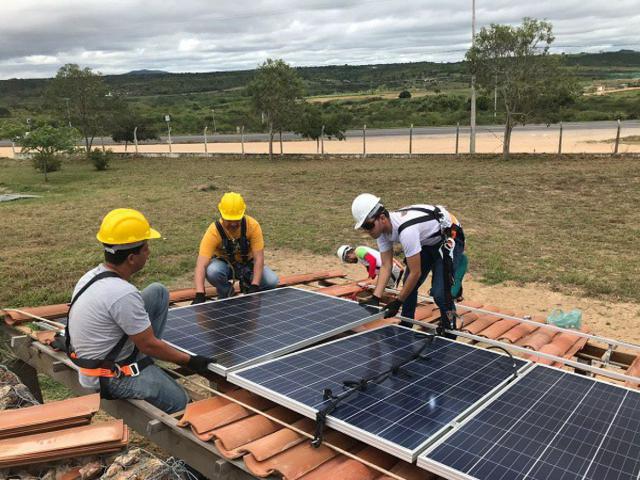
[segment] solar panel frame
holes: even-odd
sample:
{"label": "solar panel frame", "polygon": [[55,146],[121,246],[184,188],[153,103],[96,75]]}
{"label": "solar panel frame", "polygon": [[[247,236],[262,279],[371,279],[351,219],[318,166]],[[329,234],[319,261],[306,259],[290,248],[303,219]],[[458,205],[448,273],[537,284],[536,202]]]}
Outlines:
{"label": "solar panel frame", "polygon": [[[356,321],[348,322],[343,325],[294,343],[292,343],[264,354],[230,366],[226,366],[219,363],[213,363],[209,365],[209,370],[222,376],[227,376],[230,372],[262,362],[274,359],[309,346],[361,325],[374,321],[383,317],[383,312],[380,311],[376,313]],[[302,292],[305,294],[327,298],[337,302],[344,302],[353,306],[356,302],[349,300],[315,291],[308,290],[291,286],[275,289],[237,296],[216,300],[212,300],[195,306],[214,303],[227,302],[253,296],[263,295],[266,296],[278,291],[293,291]],[[163,339],[166,343],[179,350],[191,355],[196,353],[173,342]],[[183,309],[193,308],[193,305],[171,308],[170,312]]]}
{"label": "solar panel frame", "polygon": [[[326,426],[346,434],[408,462],[414,462],[420,453],[468,417],[478,408],[500,394],[511,381],[512,377],[507,375],[507,378],[500,382],[479,399],[463,410],[452,420],[429,436],[417,447],[412,449],[407,448],[353,425],[346,421],[331,416],[327,416]],[[242,378],[242,373],[272,362],[289,358],[345,340],[344,337],[286,355],[276,359],[271,359],[233,372],[227,377],[228,381],[312,419],[316,418],[317,409],[265,387]],[[388,325],[351,335],[347,338],[352,338],[388,328],[394,328],[403,329],[418,334],[423,332],[414,331],[410,328],[397,325]],[[486,349],[472,345],[464,344],[442,337],[437,337],[441,340],[485,352],[489,352],[497,356],[507,356],[501,353],[491,352]],[[532,362],[521,359],[517,360],[523,365],[519,366],[518,373],[532,367]]]}
{"label": "solar panel frame", "polygon": [[[485,404],[465,420],[464,424],[458,429],[448,433],[431,445],[418,457],[417,466],[436,474],[452,480],[476,480],[480,478],[495,478],[495,476],[485,477],[477,477],[430,458],[429,455],[445,444],[461,430],[472,423],[474,419],[493,406],[495,402],[500,401],[503,395],[508,395],[510,389],[518,388],[520,382],[536,371],[552,370],[578,378],[582,381],[591,381],[593,386],[598,384],[627,392],[618,404],[618,408],[610,421],[607,429],[597,445],[592,445],[595,450],[591,461],[584,472],[575,473],[576,478],[598,479],[603,477],[594,474],[593,468],[611,468],[601,463],[594,463],[597,458],[602,456],[605,444],[612,440],[609,431],[618,420],[617,414],[627,399],[627,394],[630,392],[639,397],[640,393],[636,389],[591,378],[555,367],[538,364],[527,370],[514,382],[505,389],[501,394]],[[525,472],[519,478],[528,478],[530,474],[535,474],[536,470],[549,465],[553,468],[558,466],[544,461],[548,449],[559,450],[552,446],[557,439],[566,438],[565,427],[582,428],[566,422],[583,406],[591,407],[584,403],[590,390],[577,403],[569,416],[565,418],[561,426],[554,430],[552,439],[539,455],[533,457],[525,454],[521,455],[534,459]],[[491,446],[474,465],[478,465],[495,446]],[[640,461],[638,461],[637,472],[628,478],[640,478]],[[574,458],[581,458],[577,453],[568,452],[567,456]],[[571,478],[572,472],[565,469],[563,477]],[[638,426],[636,437],[640,440],[640,420],[637,420]],[[518,418],[514,425],[518,424],[523,418]],[[640,451],[640,442],[636,450]],[[601,434],[596,431],[596,437]],[[546,472],[542,478],[547,478]],[[640,400],[636,399],[636,403],[640,403]],[[615,478],[620,478],[618,474]]]}

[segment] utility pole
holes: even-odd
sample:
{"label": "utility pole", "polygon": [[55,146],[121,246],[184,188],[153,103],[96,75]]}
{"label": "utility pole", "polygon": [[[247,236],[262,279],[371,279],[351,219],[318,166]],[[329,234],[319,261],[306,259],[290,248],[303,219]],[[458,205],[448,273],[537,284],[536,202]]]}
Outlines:
{"label": "utility pole", "polygon": [[207,134],[208,126],[206,126],[205,125],[203,135],[204,133],[204,146],[205,156],[208,156],[208,151],[207,138]]}
{"label": "utility pole", "polygon": [[211,110],[212,116],[213,129],[213,133],[215,136],[217,129],[216,131],[215,113],[215,109],[212,108]]}
{"label": "utility pole", "polygon": [[[471,107],[470,130],[470,153],[475,155],[476,147],[476,100],[475,79],[475,75],[476,74],[472,73],[471,80]],[[475,45],[475,26],[476,22],[475,9],[475,0],[472,0],[472,47],[476,46]]]}
{"label": "utility pole", "polygon": [[135,150],[136,156],[138,153],[138,142],[137,133],[138,127],[137,125],[134,129],[133,133],[135,146]]}

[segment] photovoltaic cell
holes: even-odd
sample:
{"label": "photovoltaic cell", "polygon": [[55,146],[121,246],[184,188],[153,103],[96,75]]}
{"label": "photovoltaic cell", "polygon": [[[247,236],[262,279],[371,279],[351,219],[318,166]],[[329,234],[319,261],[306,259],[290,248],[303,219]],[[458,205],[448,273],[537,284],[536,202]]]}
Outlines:
{"label": "photovoltaic cell", "polygon": [[[327,425],[411,462],[430,438],[443,429],[449,428],[452,422],[512,376],[514,360],[501,354],[437,337],[425,353],[428,358],[415,360],[380,384],[373,384],[342,403],[328,418]],[[234,372],[228,376],[230,381],[291,408],[311,418],[327,404],[323,399],[323,390],[329,388],[336,394],[343,391],[343,381],[367,378],[390,368],[420,350],[428,336],[397,325],[382,328],[351,336]],[[516,368],[522,367],[526,362],[515,360]]]}
{"label": "photovoltaic cell", "polygon": [[543,366],[536,366],[449,437],[419,458],[418,465],[450,478],[470,478],[500,480],[514,479],[599,479],[638,480],[640,473],[640,393],[610,384]]}
{"label": "photovoltaic cell", "polygon": [[169,343],[186,352],[216,358],[217,362],[211,369],[224,375],[231,369],[277,355],[290,352],[372,320],[380,316],[379,309],[362,306],[357,303],[301,289],[288,287],[190,306],[170,309],[163,339]]}

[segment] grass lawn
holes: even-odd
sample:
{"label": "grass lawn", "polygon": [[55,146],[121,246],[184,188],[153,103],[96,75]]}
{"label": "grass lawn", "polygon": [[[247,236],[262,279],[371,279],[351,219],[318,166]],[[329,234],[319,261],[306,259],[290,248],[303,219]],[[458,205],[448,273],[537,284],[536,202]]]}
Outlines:
{"label": "grass lawn", "polygon": [[466,229],[471,272],[487,281],[547,282],[553,288],[580,291],[587,295],[640,302],[640,255],[637,250],[640,227],[640,160],[636,158],[553,158],[526,156],[507,161],[489,157],[457,159],[452,157],[361,159],[277,159],[270,163],[265,157],[238,158],[118,159],[107,172],[96,172],[83,161],[68,162],[62,171],[51,174],[48,185],[28,162],[0,159],[0,190],[38,194],[43,198],[0,203],[0,306],[23,306],[67,301],[77,278],[101,260],[101,251],[94,237],[103,215],[116,206],[141,209],[166,239],[153,242],[151,263],[136,280],[140,286],[156,280],[167,282],[192,270],[200,237],[215,215],[217,203],[224,190],[243,192],[251,213],[261,221],[269,248],[305,250],[330,255],[340,243],[368,241],[352,228],[350,205],[356,194],[367,191],[381,195],[389,208],[420,202],[444,204],[461,219]]}

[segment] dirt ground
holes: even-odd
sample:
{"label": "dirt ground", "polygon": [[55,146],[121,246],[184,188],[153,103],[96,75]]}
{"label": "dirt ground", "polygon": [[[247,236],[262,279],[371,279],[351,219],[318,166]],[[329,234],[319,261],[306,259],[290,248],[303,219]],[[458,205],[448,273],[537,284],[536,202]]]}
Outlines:
{"label": "dirt ground", "polygon": [[[612,127],[611,131],[599,129],[587,130],[566,130],[563,134],[563,153],[613,153],[614,144],[604,142],[616,137],[616,130]],[[512,136],[511,152],[516,153],[556,153],[558,149],[559,133],[558,128],[549,128],[548,130],[527,132],[514,132]],[[414,135],[412,153],[455,153],[455,134],[446,135]],[[368,137],[366,144],[367,153],[409,153],[409,134],[405,136],[379,137]],[[502,133],[498,134],[484,131],[479,126],[476,141],[476,152],[481,153],[500,153],[502,149]],[[345,141],[324,141],[324,149],[326,154],[361,154],[363,150],[363,143],[361,138],[352,138]],[[317,146],[315,141],[284,142],[284,153],[317,154]],[[241,143],[210,143],[208,145],[208,153],[241,153]],[[172,153],[204,153],[204,144],[172,144]],[[268,142],[246,142],[245,153],[268,153]],[[139,145],[139,153],[169,152],[167,144]],[[620,143],[619,152],[640,152],[640,144],[628,144]],[[461,135],[459,141],[459,152],[469,152],[469,135]],[[622,136],[640,135],[640,128],[624,128]],[[0,156],[13,157],[11,147],[0,147]],[[108,146],[116,152],[125,152],[124,145]],[[127,152],[134,152],[134,146],[128,145]],[[276,141],[274,151],[279,154],[279,145]]]}
{"label": "dirt ground", "polygon": [[[506,311],[512,311],[519,315],[541,315],[546,316],[556,307],[566,311],[575,308],[581,309],[583,313],[583,325],[587,326],[593,334],[640,344],[640,304],[627,302],[614,302],[584,297],[579,291],[564,293],[552,290],[548,285],[538,284],[517,285],[509,282],[497,285],[487,285],[475,279],[472,274],[467,274],[464,283],[464,296],[468,300],[499,307]],[[270,250],[266,249],[264,262],[281,275],[322,271],[333,269],[343,270],[351,280],[360,280],[367,277],[363,266],[342,264],[336,256],[324,256],[282,249]],[[192,275],[177,279],[173,287],[192,287]],[[420,291],[426,295],[429,289],[430,279],[427,280]]]}

